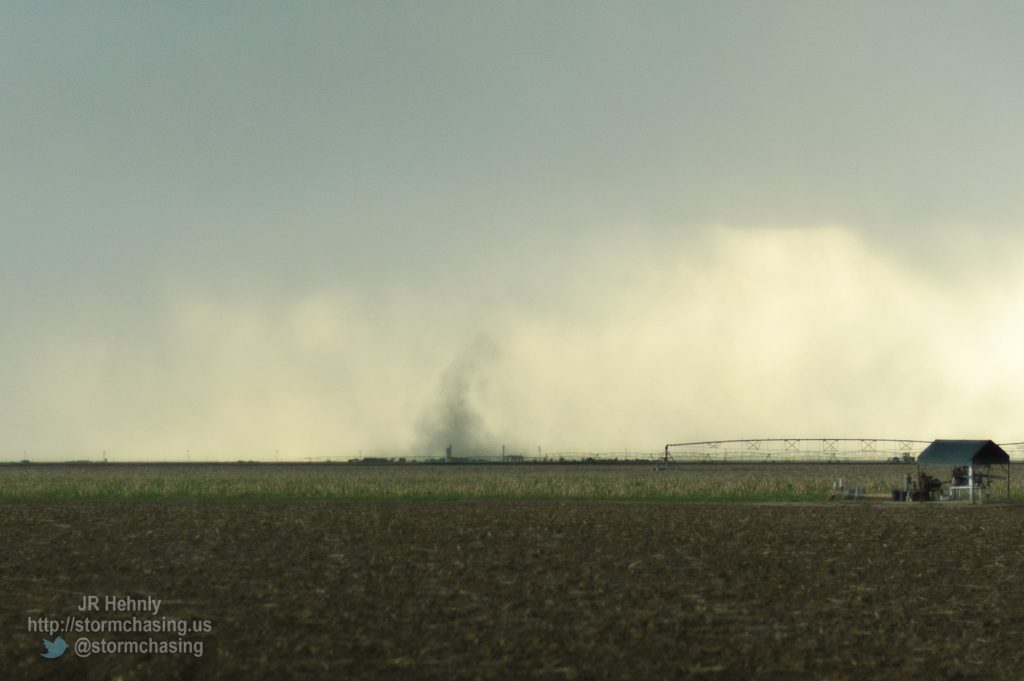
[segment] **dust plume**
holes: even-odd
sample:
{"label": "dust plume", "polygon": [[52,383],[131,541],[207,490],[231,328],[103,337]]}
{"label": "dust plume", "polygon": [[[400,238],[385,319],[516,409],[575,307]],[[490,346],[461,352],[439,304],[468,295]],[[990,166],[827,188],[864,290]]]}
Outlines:
{"label": "dust plume", "polygon": [[484,417],[478,404],[481,389],[486,378],[486,365],[495,359],[496,348],[493,342],[480,336],[443,372],[438,386],[436,403],[430,406],[420,420],[418,439],[413,451],[428,455],[442,455],[450,445],[454,457],[466,457],[495,456],[501,448],[489,431]]}

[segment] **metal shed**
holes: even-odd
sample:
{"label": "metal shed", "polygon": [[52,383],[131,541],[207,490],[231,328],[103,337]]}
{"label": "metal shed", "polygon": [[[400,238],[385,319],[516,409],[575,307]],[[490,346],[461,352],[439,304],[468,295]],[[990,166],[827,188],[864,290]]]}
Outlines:
{"label": "metal shed", "polygon": [[1007,494],[1009,498],[1010,486],[1010,458],[1006,451],[991,440],[940,440],[933,442],[918,455],[917,460],[918,465],[944,465],[962,467],[968,469],[967,484],[959,487],[953,483],[951,491],[962,489],[967,491],[973,501],[977,477],[975,472],[975,468],[997,465],[1004,467],[1007,487]]}

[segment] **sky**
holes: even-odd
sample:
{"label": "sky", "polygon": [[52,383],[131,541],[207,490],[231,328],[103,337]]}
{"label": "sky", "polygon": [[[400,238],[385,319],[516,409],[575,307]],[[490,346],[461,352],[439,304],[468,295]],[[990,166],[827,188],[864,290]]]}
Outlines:
{"label": "sky", "polygon": [[666,442],[759,437],[973,437],[1024,441],[1020,338],[1024,329],[1024,132],[1024,6],[1010,2],[586,2],[1,3],[0,21],[0,458],[220,459],[440,455],[450,443],[458,453],[658,451]]}

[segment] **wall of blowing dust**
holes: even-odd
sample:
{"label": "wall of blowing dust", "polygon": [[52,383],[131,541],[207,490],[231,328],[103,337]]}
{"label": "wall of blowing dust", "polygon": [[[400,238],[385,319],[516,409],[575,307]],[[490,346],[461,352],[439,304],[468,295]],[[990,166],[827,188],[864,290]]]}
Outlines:
{"label": "wall of blowing dust", "polygon": [[7,450],[47,456],[150,458],[273,459],[277,450],[282,457],[441,454],[448,443],[460,454],[500,452],[501,444],[522,452],[657,450],[667,441],[748,437],[990,437],[1000,441],[1024,439],[1017,396],[1024,377],[1024,361],[1015,347],[1024,321],[1024,273],[1013,268],[1011,243],[995,249],[976,243],[935,258],[875,247],[852,230],[832,227],[813,229],[707,229],[695,238],[634,244],[625,236],[583,246],[542,291],[478,301],[405,289],[374,299],[350,284],[269,297],[223,294],[173,284],[145,314],[125,312],[123,322],[98,328],[87,315],[51,321],[32,348],[21,347],[3,417]]}

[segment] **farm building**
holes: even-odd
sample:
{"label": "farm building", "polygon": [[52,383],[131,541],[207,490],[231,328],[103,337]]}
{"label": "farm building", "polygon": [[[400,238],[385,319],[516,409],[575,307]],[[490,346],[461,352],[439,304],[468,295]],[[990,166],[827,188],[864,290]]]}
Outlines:
{"label": "farm building", "polygon": [[952,467],[952,474],[948,489],[950,497],[956,497],[965,492],[973,502],[977,487],[985,487],[993,479],[999,478],[988,473],[992,465],[1004,467],[1007,493],[1009,496],[1010,484],[1010,458],[1006,451],[991,440],[940,440],[933,442],[917,456],[917,466],[945,466]]}

